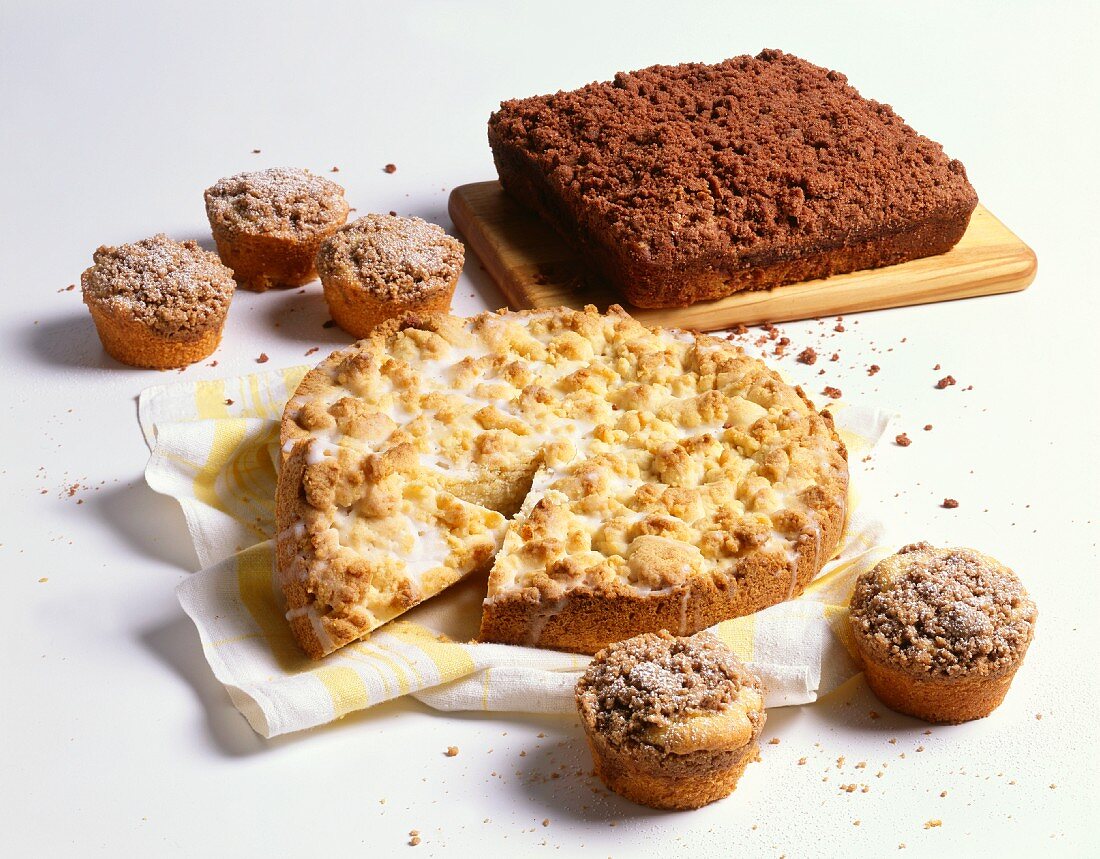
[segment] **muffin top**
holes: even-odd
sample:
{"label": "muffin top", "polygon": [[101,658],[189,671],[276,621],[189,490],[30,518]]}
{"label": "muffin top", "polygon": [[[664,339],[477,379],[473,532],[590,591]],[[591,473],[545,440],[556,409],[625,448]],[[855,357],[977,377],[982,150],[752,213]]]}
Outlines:
{"label": "muffin top", "polygon": [[83,272],[81,282],[84,302],[112,313],[128,317],[149,327],[153,332],[169,338],[196,339],[210,329],[222,323],[235,288],[232,271],[223,265],[216,254],[205,251],[194,241],[174,242],[162,233],[141,241],[116,247],[102,246],[93,253],[94,265]]}
{"label": "muffin top", "polygon": [[322,277],[355,284],[380,299],[393,300],[412,297],[442,286],[448,286],[457,278],[464,265],[463,244],[436,225],[415,217],[370,214],[346,225],[323,243],[317,258],[317,268]]}
{"label": "muffin top", "polygon": [[576,698],[583,717],[613,745],[620,746],[636,742],[659,746],[668,751],[681,754],[704,749],[736,748],[745,745],[764,724],[762,681],[727,647],[709,632],[687,637],[675,637],[664,631],[642,635],[613,644],[597,654],[577,685]]}
{"label": "muffin top", "polygon": [[244,173],[222,179],[205,191],[206,209],[212,225],[234,232],[288,239],[300,239],[326,232],[345,221],[349,210],[342,186],[302,169],[286,168],[272,168],[263,171]]}
{"label": "muffin top", "polygon": [[880,659],[913,673],[949,676],[997,673],[1021,660],[1031,640],[1037,609],[1013,571],[987,556],[968,548],[938,549],[925,542],[907,545],[859,577],[850,605],[850,619],[854,630]]}

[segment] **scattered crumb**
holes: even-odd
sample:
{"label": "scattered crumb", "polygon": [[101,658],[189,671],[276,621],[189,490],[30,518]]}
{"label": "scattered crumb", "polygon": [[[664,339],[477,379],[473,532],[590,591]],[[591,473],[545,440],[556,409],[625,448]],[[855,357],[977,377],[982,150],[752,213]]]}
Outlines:
{"label": "scattered crumb", "polygon": [[48,582],[48,577],[42,577],[38,579],[39,584],[40,583],[44,583]]}
{"label": "scattered crumb", "polygon": [[395,173],[397,169],[396,165],[392,163],[389,163],[384,166],[384,170],[387,174],[391,174]]}
{"label": "scattered crumb", "polygon": [[881,370],[880,366],[876,364],[873,364],[868,367],[867,372],[868,376],[872,376],[876,374]]}
{"label": "scattered crumb", "polygon": [[307,357],[314,354],[319,351],[319,347],[312,347],[304,353]]}
{"label": "scattered crumb", "polygon": [[925,424],[923,428],[924,431],[930,431],[934,428],[932,424]]}
{"label": "scattered crumb", "polygon": [[936,383],[935,387],[942,390],[950,386],[956,385],[957,383],[953,376],[949,375],[942,378]]}
{"label": "scattered crumb", "polygon": [[252,152],[252,154],[260,154],[262,150],[258,149],[253,149]]}
{"label": "scattered crumb", "polygon": [[807,757],[802,757],[798,760],[797,764],[801,766],[806,765],[807,761]]}
{"label": "scattered crumb", "polygon": [[807,365],[811,365],[815,363],[817,359],[817,352],[811,347],[806,347],[797,355],[797,361]]}
{"label": "scattered crumb", "polygon": [[833,331],[840,333],[844,332],[846,329],[842,323],[837,323],[834,327]]}
{"label": "scattered crumb", "polygon": [[234,404],[234,400],[230,398],[226,398],[224,401],[225,406],[230,406]]}
{"label": "scattered crumb", "polygon": [[459,748],[456,746],[449,746],[446,750],[445,754],[449,757],[453,757],[457,756],[459,752]]}
{"label": "scattered crumb", "polygon": [[831,386],[826,386],[823,390],[823,394],[833,399],[839,399],[842,395],[841,390],[835,387]]}
{"label": "scattered crumb", "polygon": [[772,737],[768,742],[769,745],[779,745],[781,741],[778,737]]}
{"label": "scattered crumb", "polygon": [[937,828],[942,826],[942,821],[939,819],[931,819],[926,821],[924,825],[925,829]]}
{"label": "scattered crumb", "polygon": [[945,790],[939,794],[940,797],[943,798],[947,796],[947,791]]}
{"label": "scattered crumb", "polygon": [[903,447],[907,447],[911,445],[912,441],[904,431],[895,437],[895,443],[899,446]]}
{"label": "scattered crumb", "polygon": [[265,363],[269,361],[269,356],[264,352],[262,352],[256,360],[256,362],[261,364]]}
{"label": "scattered crumb", "polygon": [[408,841],[409,846],[418,846],[421,842],[421,838],[417,835],[415,835],[410,838],[409,843]]}
{"label": "scattered crumb", "polygon": [[542,822],[542,826],[547,828],[550,824],[550,820],[549,818],[545,818]]}
{"label": "scattered crumb", "polygon": [[331,169],[330,167],[330,172],[336,173],[341,171],[339,167],[334,165]]}
{"label": "scattered crumb", "polygon": [[945,498],[942,503],[942,507],[948,509],[954,509],[959,507],[959,503],[956,499],[950,498]]}

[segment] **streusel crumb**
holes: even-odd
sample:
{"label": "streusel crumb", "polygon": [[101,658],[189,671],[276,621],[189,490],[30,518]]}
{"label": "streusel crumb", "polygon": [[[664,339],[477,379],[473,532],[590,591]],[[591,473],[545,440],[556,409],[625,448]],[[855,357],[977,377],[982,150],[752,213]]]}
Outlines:
{"label": "streusel crumb", "polygon": [[111,312],[130,317],[163,337],[196,338],[211,328],[221,324],[235,288],[232,272],[221,263],[215,254],[205,251],[195,241],[175,242],[162,233],[150,238],[116,247],[102,246],[94,252],[94,265],[83,273],[81,283],[85,303],[98,305]]}
{"label": "streusel crumb", "polygon": [[293,238],[309,235],[343,221],[348,211],[343,188],[325,178],[300,169],[273,168],[224,178],[205,191],[206,208],[211,221],[227,229],[244,233]]}
{"label": "streusel crumb", "polygon": [[760,689],[759,682],[715,636],[704,633],[688,638],[677,638],[664,631],[656,634],[645,634],[610,646],[592,662],[581,681],[581,696],[593,704],[597,728],[616,746],[630,739],[639,739],[655,728],[665,727],[676,718],[707,712],[721,711],[737,699],[741,689],[747,686]]}
{"label": "streusel crumb", "polygon": [[910,670],[950,676],[993,673],[1016,662],[1030,642],[1037,613],[1034,604],[1013,572],[990,558],[967,548],[937,549],[924,542],[904,546],[897,555],[885,560],[858,580],[849,611],[855,624],[885,659]]}

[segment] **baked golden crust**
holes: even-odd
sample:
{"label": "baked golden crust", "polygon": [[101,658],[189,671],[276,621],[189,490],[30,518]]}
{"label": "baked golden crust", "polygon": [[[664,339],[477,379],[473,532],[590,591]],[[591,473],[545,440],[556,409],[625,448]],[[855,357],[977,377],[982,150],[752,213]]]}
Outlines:
{"label": "baked golden crust", "polygon": [[[847,457],[827,415],[818,415],[803,393],[723,339],[646,328],[615,307],[605,316],[591,309],[483,313],[469,320],[444,315],[387,322],[353,347],[335,354],[306,376],[283,415],[284,462],[278,500],[279,562],[300,641],[314,656],[356,639],[393,614],[358,607],[368,590],[377,598],[401,576],[392,570],[375,585],[363,584],[377,573],[350,562],[347,527],[334,538],[334,523],[350,516],[368,533],[400,492],[415,484],[434,498],[454,499],[481,528],[457,537],[450,579],[494,557],[480,639],[592,652],[611,641],[664,628],[688,633],[798,594],[837,548],[846,510]],[[319,646],[302,624],[305,609],[331,640]],[[427,527],[441,518],[404,510]],[[524,505],[505,531],[503,519]]]}

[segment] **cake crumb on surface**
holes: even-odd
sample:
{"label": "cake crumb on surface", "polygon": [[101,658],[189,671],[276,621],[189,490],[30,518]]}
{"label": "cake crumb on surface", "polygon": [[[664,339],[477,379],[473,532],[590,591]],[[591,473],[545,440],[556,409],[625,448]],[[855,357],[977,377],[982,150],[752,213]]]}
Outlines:
{"label": "cake crumb on surface", "polygon": [[445,752],[446,756],[451,757],[456,757],[459,753],[459,747],[451,745],[447,748]]}

